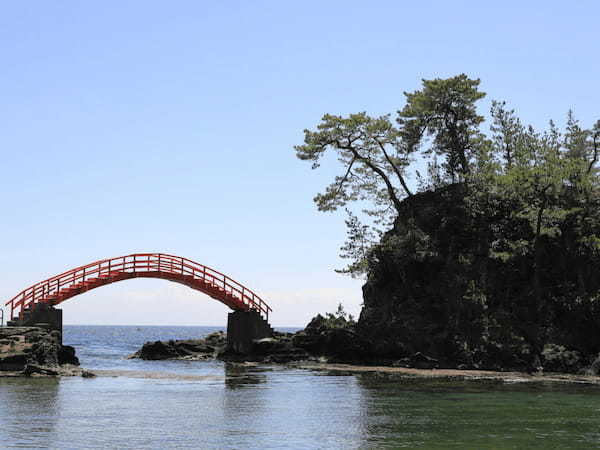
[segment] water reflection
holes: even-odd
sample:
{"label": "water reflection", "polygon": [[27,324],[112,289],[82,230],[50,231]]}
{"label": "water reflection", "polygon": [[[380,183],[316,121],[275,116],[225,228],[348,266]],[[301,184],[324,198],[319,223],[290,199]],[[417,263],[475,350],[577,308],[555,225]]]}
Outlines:
{"label": "water reflection", "polygon": [[0,414],[0,435],[6,436],[5,442],[20,443],[24,446],[38,446],[45,445],[52,440],[56,430],[56,426],[60,416],[60,402],[59,398],[60,384],[59,379],[45,378],[7,378],[0,378],[0,403],[2,410]]}
{"label": "water reflection", "polygon": [[145,361],[120,359],[147,340],[154,340],[167,334],[179,337],[200,333],[196,328],[142,328],[143,333],[130,327],[107,327],[95,329],[91,338],[88,327],[83,327],[69,339],[80,344],[77,349],[85,368],[177,374],[182,376],[115,377],[47,379],[0,379],[0,447],[85,448],[251,448],[255,449],[278,448],[528,448],[591,448],[600,445],[600,389],[566,387],[559,385],[520,385],[398,378],[386,375],[310,371],[280,366],[257,366],[229,365],[213,361]]}
{"label": "water reflection", "polygon": [[367,439],[370,446],[382,447],[465,448],[503,448],[507,446],[514,448],[589,448],[600,443],[598,429],[600,418],[597,413],[600,408],[600,388],[593,386],[529,383],[502,383],[494,380],[470,381],[439,379],[410,378],[373,374],[361,374],[356,376],[367,398],[365,422]]}
{"label": "water reflection", "polygon": [[328,375],[321,372],[314,372],[279,366],[259,366],[227,365],[225,369],[226,377],[223,399],[223,421],[229,424],[222,438],[233,447],[266,448],[358,448],[364,445],[364,399],[362,390],[353,376]]}
{"label": "water reflection", "polygon": [[230,389],[238,389],[246,387],[250,385],[256,385],[265,383],[267,379],[265,373],[268,369],[249,366],[245,366],[240,364],[234,364],[226,363],[224,367],[225,375],[225,386]]}
{"label": "water reflection", "polygon": [[224,367],[225,375],[225,388],[222,392],[222,407],[223,421],[226,425],[223,429],[223,442],[229,443],[223,447],[235,447],[241,442],[252,442],[254,436],[261,428],[261,424],[269,414],[269,407],[267,395],[268,387],[267,371],[254,367],[227,363]]}

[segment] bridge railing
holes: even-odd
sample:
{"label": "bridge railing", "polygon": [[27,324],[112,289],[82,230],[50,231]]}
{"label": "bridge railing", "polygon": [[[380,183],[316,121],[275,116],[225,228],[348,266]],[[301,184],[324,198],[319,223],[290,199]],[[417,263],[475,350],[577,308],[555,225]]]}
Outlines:
{"label": "bridge railing", "polygon": [[140,253],[101,260],[73,269],[37,283],[22,291],[5,304],[11,307],[11,315],[14,320],[21,314],[25,308],[41,301],[46,301],[54,295],[58,295],[61,291],[91,278],[107,277],[120,273],[142,273],[146,272],[171,274],[191,276],[194,280],[201,280],[221,289],[225,292],[236,298],[249,308],[257,311],[268,319],[269,314],[272,310],[261,297],[235,280],[216,270],[188,259],[172,255],[160,253]]}

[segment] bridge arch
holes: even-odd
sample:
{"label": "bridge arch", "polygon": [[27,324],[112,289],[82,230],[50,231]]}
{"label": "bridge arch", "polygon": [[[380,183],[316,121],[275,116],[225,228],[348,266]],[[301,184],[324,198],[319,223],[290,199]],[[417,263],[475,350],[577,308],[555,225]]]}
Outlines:
{"label": "bridge arch", "polygon": [[104,285],[133,278],[158,278],[182,284],[202,292],[223,303],[234,311],[256,311],[267,320],[269,314],[272,310],[267,303],[251,290],[222,273],[211,268],[183,257],[161,253],[137,253],[98,261],[76,268],[39,282],[23,290],[4,305],[10,306],[12,319],[17,319],[23,316],[23,312],[39,303],[44,303],[55,306],[79,294]]}

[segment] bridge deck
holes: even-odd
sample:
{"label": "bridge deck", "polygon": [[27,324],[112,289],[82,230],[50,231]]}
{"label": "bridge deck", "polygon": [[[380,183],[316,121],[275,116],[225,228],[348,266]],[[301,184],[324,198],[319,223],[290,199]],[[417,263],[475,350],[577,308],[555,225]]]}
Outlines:
{"label": "bridge deck", "polygon": [[11,307],[11,317],[14,319],[22,315],[24,310],[32,308],[36,303],[47,303],[51,305],[57,305],[70,298],[97,287],[123,280],[142,277],[149,278],[159,278],[180,283],[202,292],[223,303],[233,310],[242,311],[255,310],[267,319],[272,309],[254,292],[220,272],[191,260],[177,256],[159,253],[138,253],[94,262],[68,271],[37,283],[22,291],[5,304]]}

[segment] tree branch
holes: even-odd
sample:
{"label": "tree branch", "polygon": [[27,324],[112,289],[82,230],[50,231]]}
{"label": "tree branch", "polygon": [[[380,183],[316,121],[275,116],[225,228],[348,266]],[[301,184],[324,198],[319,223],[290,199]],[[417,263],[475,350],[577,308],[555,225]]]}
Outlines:
{"label": "tree branch", "polygon": [[350,151],[354,156],[357,160],[361,161],[368,167],[372,170],[379,175],[386,185],[388,193],[393,204],[398,214],[400,214],[402,207],[401,203],[396,194],[393,186],[391,182],[388,177],[383,170],[372,163],[369,159],[364,157],[358,153],[356,149],[352,145],[345,146],[340,143],[339,140],[336,140],[336,144],[338,148]]}
{"label": "tree branch", "polygon": [[593,140],[594,154],[593,158],[588,167],[587,174],[589,174],[597,160],[599,148],[598,149],[599,142],[598,144],[598,139],[600,136],[600,131],[593,134]]}
{"label": "tree branch", "polygon": [[338,187],[333,197],[337,197],[341,191],[343,186],[343,185],[348,178],[351,173],[351,170],[353,165],[356,160],[356,157],[353,157],[351,161],[345,174],[338,185]]}
{"label": "tree branch", "polygon": [[384,146],[379,140],[375,138],[376,142],[382,151],[386,159],[391,166],[398,178],[403,188],[408,196],[412,196],[412,192],[409,189],[404,179],[397,166],[393,162],[386,151]]}

